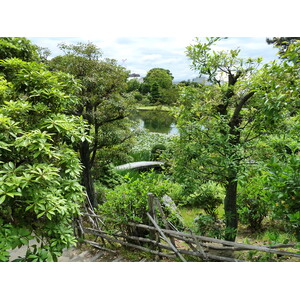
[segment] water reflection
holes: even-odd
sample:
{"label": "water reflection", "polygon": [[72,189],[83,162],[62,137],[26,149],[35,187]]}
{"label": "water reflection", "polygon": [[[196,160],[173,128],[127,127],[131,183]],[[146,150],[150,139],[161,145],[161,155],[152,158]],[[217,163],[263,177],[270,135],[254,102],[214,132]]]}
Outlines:
{"label": "water reflection", "polygon": [[160,111],[139,111],[132,116],[134,120],[139,122],[139,127],[145,129],[147,129],[151,132],[155,132],[173,135],[174,134],[178,134],[178,130],[176,127],[175,121],[174,117],[169,114],[168,112]]}

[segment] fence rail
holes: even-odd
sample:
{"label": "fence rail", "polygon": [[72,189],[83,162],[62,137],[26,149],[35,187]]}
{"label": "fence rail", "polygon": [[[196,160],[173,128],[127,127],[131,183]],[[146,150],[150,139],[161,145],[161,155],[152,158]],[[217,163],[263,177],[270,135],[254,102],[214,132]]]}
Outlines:
{"label": "fence rail", "polygon": [[[260,246],[233,242],[204,236],[196,235],[190,230],[183,232],[171,229],[165,217],[160,203],[153,194],[148,194],[148,201],[149,210],[147,213],[149,224],[141,224],[130,222],[125,225],[133,229],[140,228],[149,233],[145,236],[134,235],[118,231],[112,232],[106,228],[105,222],[102,217],[96,214],[91,206],[86,207],[86,211],[81,218],[78,219],[75,226],[78,235],[82,237],[85,242],[98,249],[114,252],[115,251],[107,247],[107,243],[114,245],[115,243],[150,253],[156,256],[157,261],[164,257],[173,260],[179,260],[184,262],[193,258],[197,261],[241,262],[244,261],[235,257],[235,251],[256,251],[266,253],[274,254],[278,256],[286,256],[295,258],[300,260],[300,254],[294,252],[281,250],[284,248],[293,248],[296,244],[283,244],[268,246]],[[164,224],[164,228],[158,225],[158,218],[155,207],[157,207],[160,212],[161,223]],[[97,239],[93,241],[86,238],[86,236],[92,236]],[[97,242],[99,237],[101,241]],[[135,230],[130,231],[135,233]]]}

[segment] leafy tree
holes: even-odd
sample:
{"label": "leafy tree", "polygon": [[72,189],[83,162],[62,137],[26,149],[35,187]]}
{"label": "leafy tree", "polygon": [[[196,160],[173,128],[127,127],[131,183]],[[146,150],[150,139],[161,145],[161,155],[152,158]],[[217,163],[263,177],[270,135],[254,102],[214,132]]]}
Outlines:
{"label": "leafy tree", "polygon": [[139,91],[141,84],[137,79],[132,79],[128,81],[127,86],[127,92],[138,91]]}
{"label": "leafy tree", "polygon": [[272,39],[268,38],[267,37],[266,41],[268,44],[272,44],[279,49],[279,53],[280,58],[284,58],[284,55],[288,49],[290,45],[294,44],[298,41],[300,40],[300,37],[273,37]]}
{"label": "leafy tree", "polygon": [[36,50],[37,50],[37,46],[32,44],[31,41],[25,38],[13,37],[1,37],[0,40],[0,59],[13,58],[18,58],[24,61],[37,61],[39,60],[39,56]]}
{"label": "leafy tree", "polygon": [[163,89],[161,92],[161,100],[160,100],[162,104],[170,105],[174,105],[176,104],[179,97],[180,92],[179,88],[175,85],[171,85],[173,86],[169,89]]}
{"label": "leafy tree", "polygon": [[160,88],[158,83],[156,82],[151,85],[151,89],[150,93],[151,95],[151,99],[153,103],[159,102],[159,101],[161,98]]}
{"label": "leafy tree", "polygon": [[73,218],[79,213],[79,205],[84,200],[83,189],[80,182],[81,165],[77,154],[73,149],[74,145],[89,139],[85,132],[85,125],[81,118],[74,116],[67,116],[65,112],[78,103],[78,99],[75,95],[80,87],[73,77],[61,72],[49,72],[44,65],[34,62],[26,62],[16,58],[10,58],[0,61],[0,158],[0,261],[6,261],[10,258],[8,250],[28,244],[30,240],[35,238],[40,244],[28,249],[24,261],[54,261],[61,254],[63,249],[75,244],[75,240],[72,227]]}
{"label": "leafy tree", "polygon": [[183,90],[177,115],[180,134],[178,141],[178,155],[174,154],[176,174],[192,189],[192,182],[212,180],[223,184],[226,192],[224,203],[226,226],[226,239],[235,240],[238,222],[237,205],[237,189],[239,180],[246,169],[253,150],[253,145],[260,137],[280,130],[281,122],[289,113],[288,109],[298,101],[298,96],[290,82],[294,76],[295,72],[293,68],[287,64],[268,63],[258,70],[262,58],[254,59],[242,59],[238,57],[240,50],[220,51],[212,51],[212,45],[221,39],[218,38],[208,38],[204,43],[198,39],[195,45],[187,46],[187,55],[192,61],[193,69],[197,71],[202,75],[207,75],[209,81],[213,84],[197,88],[187,87]]}
{"label": "leafy tree", "polygon": [[145,83],[150,85],[151,86],[155,83],[156,83],[162,88],[169,88],[173,85],[172,84],[173,77],[170,71],[165,69],[159,68],[154,68],[150,70],[149,70],[147,74],[144,79],[144,81]]}
{"label": "leafy tree", "polygon": [[80,100],[73,108],[70,113],[84,118],[89,125],[87,134],[93,136],[93,144],[86,141],[82,142],[79,148],[80,157],[84,168],[83,171],[82,182],[85,187],[90,200],[93,206],[97,206],[97,201],[95,191],[92,170],[96,163],[97,155],[100,163],[109,163],[98,156],[99,150],[108,152],[120,145],[132,137],[132,133],[129,128],[129,122],[127,118],[133,102],[130,96],[127,97],[124,92],[127,86],[127,80],[129,73],[122,67],[117,64],[115,60],[101,60],[101,50],[91,43],[84,44],[79,43],[74,45],[61,44],[59,47],[65,52],[65,55],[56,57],[51,60],[50,65],[52,69],[65,71],[75,76],[82,83],[82,88],[79,94]]}
{"label": "leafy tree", "polygon": [[159,102],[163,104],[169,104],[177,95],[174,88],[172,83],[173,77],[170,71],[165,69],[159,68],[150,69],[144,79],[144,83],[141,86],[141,91],[143,94],[150,93],[152,102],[154,103]]}

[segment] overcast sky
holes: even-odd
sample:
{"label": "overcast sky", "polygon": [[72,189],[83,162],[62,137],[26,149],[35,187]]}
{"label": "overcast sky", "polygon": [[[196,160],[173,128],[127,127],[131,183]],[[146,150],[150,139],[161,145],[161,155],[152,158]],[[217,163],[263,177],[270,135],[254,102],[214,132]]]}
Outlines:
{"label": "overcast sky", "polygon": [[[71,43],[84,42],[92,42],[102,49],[104,57],[116,59],[119,63],[125,67],[133,73],[139,73],[143,78],[150,69],[158,67],[159,68],[169,69],[173,75],[175,81],[186,80],[195,78],[198,74],[190,70],[190,62],[186,56],[185,51],[188,45],[193,44],[194,40],[194,36],[162,37],[133,37],[119,36],[115,35],[110,37],[106,36],[102,38],[99,34],[99,38],[78,38],[48,37],[30,38],[32,42],[40,46],[50,48],[52,57],[62,54],[57,46],[61,42]],[[239,38],[236,37],[223,40],[218,44],[218,49],[233,49],[240,48],[242,57],[264,57],[266,63],[271,60],[277,59],[276,52],[278,51],[266,43],[266,37],[243,37]]]}
{"label": "overcast sky", "polygon": [[218,36],[225,36],[234,37],[222,42],[222,46],[227,49],[233,49],[240,47],[243,57],[265,57],[265,62],[276,58],[276,50],[265,42],[265,37],[282,36],[299,36],[298,11],[294,6],[294,0],[285,0],[284,5],[277,5],[277,1],[265,0],[253,0],[249,2],[242,2],[238,0],[215,0],[211,1],[187,0],[183,1],[165,0],[154,0],[150,1],[136,0],[87,0],[83,1],[63,0],[52,0],[51,3],[38,0],[16,0],[3,2],[1,6],[2,14],[0,20],[0,36],[12,36],[39,37],[30,39],[37,45],[50,48],[53,56],[61,54],[56,45],[61,42],[73,43],[91,41],[103,50],[103,57],[113,58],[132,72],[145,76],[150,69],[157,67],[169,69],[177,81],[191,79],[197,76],[190,68],[190,63],[185,54],[186,47],[192,43],[195,37]]}

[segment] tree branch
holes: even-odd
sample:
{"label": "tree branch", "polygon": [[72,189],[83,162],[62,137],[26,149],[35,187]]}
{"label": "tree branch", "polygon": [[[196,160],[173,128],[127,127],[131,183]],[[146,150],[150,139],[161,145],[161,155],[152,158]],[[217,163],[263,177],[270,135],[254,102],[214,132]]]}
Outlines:
{"label": "tree branch", "polygon": [[231,119],[229,123],[231,125],[235,125],[235,124],[239,117],[240,112],[243,107],[248,100],[253,96],[255,92],[254,91],[247,94],[243,97],[242,97],[240,101],[236,107],[233,114]]}
{"label": "tree branch", "polygon": [[122,114],[118,116],[110,119],[105,120],[97,124],[99,127],[106,123],[109,123],[114,121],[121,120],[129,116],[129,113],[128,115]]}

